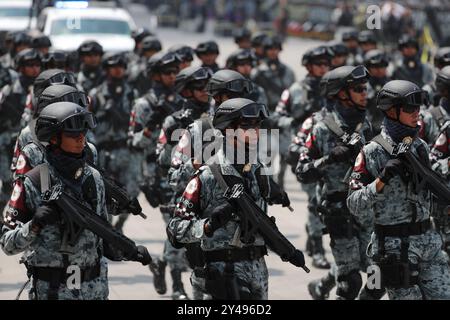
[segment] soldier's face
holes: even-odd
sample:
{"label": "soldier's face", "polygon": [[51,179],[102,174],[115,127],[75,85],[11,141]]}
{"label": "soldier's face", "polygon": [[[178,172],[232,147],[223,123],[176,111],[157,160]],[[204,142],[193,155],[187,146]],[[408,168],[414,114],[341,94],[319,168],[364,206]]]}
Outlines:
{"label": "soldier's face", "polygon": [[178,72],[174,69],[170,70],[167,70],[161,73],[160,76],[161,81],[164,86],[169,87],[173,87],[175,84],[176,76]]}
{"label": "soldier's face", "polygon": [[151,50],[146,50],[148,51],[144,51],[143,54],[144,57],[149,58],[151,57],[159,51]]}
{"label": "soldier's face", "polygon": [[209,96],[205,88],[204,88],[200,90],[196,89],[192,90],[193,95],[194,99],[198,101],[203,103],[207,103],[209,100]]}
{"label": "soldier's face", "polygon": [[96,53],[92,53],[84,55],[83,55],[81,59],[82,59],[82,63],[88,66],[92,66],[94,67],[99,65],[101,61],[101,55]]}
{"label": "soldier's face", "polygon": [[108,68],[108,76],[115,79],[121,79],[125,76],[126,70],[123,66],[117,65],[118,66],[113,66]]}
{"label": "soldier's face", "polygon": [[250,39],[243,39],[238,42],[238,47],[241,49],[250,49],[251,47],[251,43]]}
{"label": "soldier's face", "polygon": [[61,143],[60,147],[63,151],[75,154],[81,154],[83,151],[85,144],[86,141],[85,136],[83,133],[75,134],[68,134],[63,132],[61,135]]}
{"label": "soldier's face", "polygon": [[349,41],[345,41],[344,44],[348,47],[346,48],[353,49],[358,47],[358,42],[355,40],[347,40]]}
{"label": "soldier's face", "polygon": [[359,84],[353,87],[349,88],[349,91],[351,98],[352,101],[360,106],[364,106],[364,108],[367,104],[367,84],[363,83],[365,84]]}
{"label": "soldier's face", "polygon": [[344,66],[346,64],[347,56],[345,55],[340,55],[333,57],[331,61],[331,65],[335,68],[342,66]]}
{"label": "soldier's face", "polygon": [[370,67],[369,70],[370,75],[376,78],[383,78],[387,76],[387,68],[385,67]]}
{"label": "soldier's face", "polygon": [[266,50],[266,55],[269,60],[274,60],[278,59],[278,58],[280,51],[278,48],[270,48]]}
{"label": "soldier's face", "polygon": [[180,71],[187,68],[191,66],[192,62],[190,61],[184,60],[186,61],[181,62],[179,66],[180,70]]}
{"label": "soldier's face", "polygon": [[205,53],[207,54],[200,55],[199,58],[205,65],[213,65],[215,63],[218,56],[218,54],[214,53]]}
{"label": "soldier's face", "polygon": [[23,68],[22,74],[27,77],[34,78],[38,76],[40,74],[41,70],[41,66],[40,62],[36,61],[35,62],[31,62],[26,64]]}
{"label": "soldier's face", "polygon": [[309,72],[315,77],[321,77],[326,73],[329,71],[329,65],[328,61],[317,61],[310,65]]}
{"label": "soldier's face", "polygon": [[420,107],[417,107],[415,111],[411,113],[408,113],[403,110],[403,108],[400,109],[399,122],[407,126],[415,128],[418,126],[419,117]]}
{"label": "soldier's face", "polygon": [[368,52],[369,51],[377,48],[376,44],[370,43],[362,43],[360,47],[361,47],[361,48],[364,52]]}
{"label": "soldier's face", "polygon": [[252,66],[249,62],[248,64],[237,65],[236,67],[236,71],[243,75],[247,77],[250,76],[252,70]]}
{"label": "soldier's face", "polygon": [[402,50],[401,51],[403,56],[408,57],[412,57],[416,55],[417,54],[417,50],[415,46],[409,46],[402,48]]}

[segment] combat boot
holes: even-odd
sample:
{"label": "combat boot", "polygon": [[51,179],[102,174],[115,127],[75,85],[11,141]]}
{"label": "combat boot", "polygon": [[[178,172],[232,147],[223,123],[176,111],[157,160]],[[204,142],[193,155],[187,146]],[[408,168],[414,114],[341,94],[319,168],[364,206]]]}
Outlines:
{"label": "combat boot", "polygon": [[161,295],[165,294],[167,291],[167,287],[165,277],[165,269],[167,264],[166,262],[159,259],[156,261],[157,268],[154,268],[151,264],[149,267],[151,271],[153,274],[153,281],[154,287],[157,293]]}
{"label": "combat boot", "polygon": [[189,299],[184,289],[184,287],[181,278],[181,271],[177,269],[173,269],[175,270],[171,270],[171,274],[173,283],[173,288],[172,299],[175,300],[189,300]]}
{"label": "combat boot", "polygon": [[336,284],[334,276],[332,274],[328,273],[325,277],[311,282],[308,285],[308,290],[313,300],[324,300],[328,298],[329,296],[330,291],[333,289]]}
{"label": "combat boot", "polygon": [[323,247],[322,241],[322,237],[321,236],[319,237],[310,237],[311,248],[312,254],[312,265],[317,268],[320,269],[330,269],[330,264],[327,260],[325,256],[325,251]]}

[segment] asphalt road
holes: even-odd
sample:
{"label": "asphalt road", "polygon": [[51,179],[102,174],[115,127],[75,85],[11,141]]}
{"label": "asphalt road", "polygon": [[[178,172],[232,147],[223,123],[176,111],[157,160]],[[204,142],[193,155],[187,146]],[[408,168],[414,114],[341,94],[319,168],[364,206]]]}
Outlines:
{"label": "asphalt road", "polygon": [[[160,297],[153,288],[151,272],[139,263],[127,262],[111,262],[109,266],[110,299],[170,299],[171,289],[170,273],[166,277],[169,289],[166,295]],[[270,253],[266,260],[269,270],[269,299],[310,299],[307,289],[307,282],[325,275],[326,271],[313,268],[309,256],[306,263],[311,268],[311,273],[307,274],[302,270],[282,261],[275,253]],[[307,212],[306,194],[301,189],[293,174],[289,172],[286,181],[286,190],[289,195],[295,212],[290,212],[287,208],[275,207],[270,208],[270,214],[276,217],[278,227],[296,247],[303,250],[306,242],[305,227]],[[139,244],[145,245],[153,257],[162,254],[165,235],[165,226],[159,211],[150,207],[142,194],[140,200],[148,219],[143,221],[141,217],[131,217],[127,222],[124,229],[125,234]],[[232,38],[217,37],[211,33],[199,34],[187,31],[189,29],[187,25],[184,29],[159,29],[155,31],[166,49],[175,44],[182,43],[194,46],[200,41],[213,39],[219,43],[221,52],[219,59],[219,64],[223,65],[227,56],[236,48]],[[0,299],[14,299],[19,289],[26,279],[25,267],[18,263],[20,255],[9,257],[0,252]],[[301,39],[288,39],[284,45],[284,49],[281,55],[281,60],[291,66],[295,71],[298,78],[304,77],[306,70],[300,66],[301,55],[307,50],[320,42]],[[149,25],[150,20],[145,8],[139,5],[131,4],[129,8],[135,18],[138,25],[143,26]],[[189,281],[189,273],[183,273],[183,279],[188,295],[192,296]],[[328,244],[330,240],[325,236],[324,241],[327,252],[327,257],[332,260]],[[26,299],[26,291],[20,298]]]}

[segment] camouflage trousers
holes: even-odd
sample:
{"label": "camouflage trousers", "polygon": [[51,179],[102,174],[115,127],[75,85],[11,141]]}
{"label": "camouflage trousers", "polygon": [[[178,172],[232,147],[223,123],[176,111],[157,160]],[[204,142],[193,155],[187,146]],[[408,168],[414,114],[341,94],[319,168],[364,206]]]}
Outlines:
{"label": "camouflage trousers", "polygon": [[[166,239],[164,244],[163,255],[163,260],[167,262],[169,266],[170,270],[175,270],[186,271],[190,268],[186,257],[186,249],[184,248],[178,249],[174,248],[168,239]],[[163,218],[166,225],[167,226],[171,218],[171,215],[167,213],[162,213]]]}
{"label": "camouflage trousers", "polygon": [[[221,300],[226,299],[255,300],[268,300],[268,272],[264,257],[257,260],[247,260],[233,263],[219,262],[215,262],[207,264],[206,287],[207,291],[211,294],[212,298]],[[238,297],[231,297],[223,294],[223,290],[234,288]]]}
{"label": "camouflage trousers", "polygon": [[[450,268],[441,249],[442,245],[442,238],[435,230],[430,230],[424,234],[409,237],[408,259],[410,263],[418,266],[418,283],[410,287],[406,288],[395,289],[387,287],[389,299],[394,300],[419,300],[423,299],[430,300],[450,300]],[[385,253],[400,256],[401,248],[401,241],[399,238],[389,237],[385,239]],[[372,262],[375,255],[380,252],[377,236],[373,233],[368,249],[368,254]]]}
{"label": "camouflage trousers", "polygon": [[[10,169],[11,159],[12,155],[9,148],[0,147],[0,214],[2,214],[6,205],[11,197],[13,180],[12,179],[12,174]],[[0,218],[0,222],[3,220],[2,215]]]}
{"label": "camouflage trousers", "polygon": [[[69,289],[66,283],[62,283],[59,287],[57,294],[57,300],[107,300],[109,295],[108,278],[108,267],[106,259],[102,257],[101,261],[100,276],[93,280],[81,283],[80,289]],[[29,291],[29,300],[48,300],[49,286],[49,282],[38,280],[36,280]]]}
{"label": "camouflage trousers", "polygon": [[302,184],[302,190],[306,192],[308,196],[308,215],[307,222],[306,227],[307,225],[308,235],[311,237],[322,237],[323,233],[323,230],[325,227],[320,219],[320,218],[316,212],[317,206],[316,184]]}
{"label": "camouflage trousers", "polygon": [[190,281],[192,286],[193,296],[193,300],[211,300],[211,296],[207,293],[205,286],[205,279],[204,277],[200,277],[195,274],[195,272],[191,273]]}

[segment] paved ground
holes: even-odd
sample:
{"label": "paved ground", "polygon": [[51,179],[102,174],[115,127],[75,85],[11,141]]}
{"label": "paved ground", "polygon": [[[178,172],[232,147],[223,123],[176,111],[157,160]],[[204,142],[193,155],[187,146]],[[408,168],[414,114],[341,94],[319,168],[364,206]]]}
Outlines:
{"label": "paved ground", "polygon": [[[153,288],[152,276],[149,270],[138,263],[126,262],[128,263],[110,263],[109,273],[110,279],[110,299],[170,299],[170,277],[167,277],[169,289],[167,295],[159,296]],[[279,257],[272,253],[267,258],[267,264],[269,268],[269,299],[310,299],[306,286],[309,281],[321,277],[326,272],[311,267],[310,259],[307,257],[307,265],[311,268],[311,273],[307,274],[301,269],[296,268],[290,264],[282,262]],[[286,182],[286,188],[295,211],[291,213],[287,208],[271,208],[270,214],[276,217],[279,228],[295,246],[303,250],[305,243],[305,225],[307,213],[306,194],[300,191],[300,186],[293,175],[289,172]],[[146,213],[149,217],[146,221],[138,217],[133,217],[128,220],[124,230],[125,234],[140,244],[146,245],[153,257],[162,254],[165,226],[159,211],[152,209],[146,202],[142,194],[140,199]],[[216,37],[210,33],[202,34],[195,34],[180,30],[165,29],[156,31],[166,49],[177,43],[184,43],[194,46],[200,41],[214,39],[219,43],[221,51],[219,62],[223,65],[226,58],[235,48],[232,39]],[[0,251],[0,299],[14,299],[20,287],[26,279],[24,266],[18,264],[19,256],[7,257]],[[315,41],[296,39],[287,39],[280,59],[294,68],[298,77],[305,76],[305,71],[300,65],[301,56],[305,51],[319,43]],[[141,26],[149,24],[147,13],[141,6],[131,5],[130,9],[137,22]],[[188,294],[191,294],[188,273],[184,273],[183,278]],[[331,261],[331,255],[328,245],[329,239],[325,237],[326,248],[328,257]],[[22,299],[26,298],[26,294],[22,294]]]}

